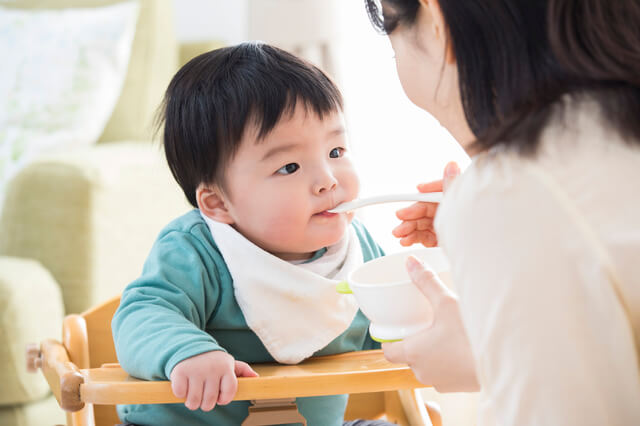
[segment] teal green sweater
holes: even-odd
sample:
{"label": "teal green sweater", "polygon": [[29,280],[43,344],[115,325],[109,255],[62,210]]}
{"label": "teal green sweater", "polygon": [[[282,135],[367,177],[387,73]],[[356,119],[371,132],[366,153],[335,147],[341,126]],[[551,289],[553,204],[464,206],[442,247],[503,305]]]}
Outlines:
{"label": "teal green sweater", "polygon": [[[167,380],[174,366],[185,359],[211,350],[224,350],[240,360],[250,363],[275,362],[257,336],[248,326],[234,295],[232,278],[211,234],[199,211],[195,209],[170,223],[159,235],[144,266],[142,275],[124,290],[119,307],[112,321],[113,335],[119,363],[132,376],[149,380]],[[117,407],[122,421],[143,425],[239,425],[248,415],[249,401],[235,401],[225,406],[218,406],[210,412],[200,410],[190,411],[182,404],[144,405],[128,405]],[[347,395],[321,397],[297,398],[298,408],[310,426],[318,426],[341,425],[346,403]],[[379,348],[368,334],[368,321],[359,310],[350,327],[327,346],[314,355],[323,355]],[[365,261],[385,255],[361,223],[354,221],[352,225],[359,237]]]}

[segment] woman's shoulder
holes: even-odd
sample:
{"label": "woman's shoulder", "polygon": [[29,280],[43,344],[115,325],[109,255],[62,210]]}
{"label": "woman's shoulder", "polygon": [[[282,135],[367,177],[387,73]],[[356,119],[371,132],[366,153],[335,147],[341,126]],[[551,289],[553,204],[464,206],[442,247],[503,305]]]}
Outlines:
{"label": "woman's shoulder", "polygon": [[[541,134],[541,140],[536,153],[524,154],[508,148],[498,147],[477,155],[463,175],[455,182],[443,205],[455,204],[456,208],[463,207],[471,208],[488,200],[497,205],[512,203],[517,194],[542,187],[547,190],[537,194],[555,199],[561,193],[581,208],[590,209],[599,197],[611,198],[612,188],[632,191],[640,180],[640,144],[625,141],[621,135],[606,124],[596,104],[587,100],[577,101],[565,100],[563,107],[554,116]],[[609,205],[615,207],[615,202]]]}
{"label": "woman's shoulder", "polygon": [[[439,209],[435,224],[440,244],[458,247],[467,242],[459,235],[477,236],[479,229],[490,230],[492,235],[500,235],[512,241],[517,233],[522,238],[539,238],[535,229],[571,231],[575,241],[584,241],[583,230],[588,229],[607,249],[617,255],[619,235],[629,235],[628,230],[640,228],[640,200],[629,195],[636,193],[640,175],[640,147],[626,141],[615,131],[604,125],[599,113],[588,104],[568,110],[554,118],[542,134],[538,151],[529,156],[505,149],[494,149],[476,156],[469,167],[449,188]],[[613,258],[627,256],[623,253]]]}
{"label": "woman's shoulder", "polygon": [[438,216],[443,216],[446,211],[446,217],[452,213],[448,210],[463,211],[474,210],[484,205],[492,205],[496,208],[501,205],[510,203],[517,199],[514,195],[529,191],[538,184],[527,171],[531,161],[507,151],[499,152],[493,151],[477,155],[463,174],[456,179],[448,190],[438,212]]}

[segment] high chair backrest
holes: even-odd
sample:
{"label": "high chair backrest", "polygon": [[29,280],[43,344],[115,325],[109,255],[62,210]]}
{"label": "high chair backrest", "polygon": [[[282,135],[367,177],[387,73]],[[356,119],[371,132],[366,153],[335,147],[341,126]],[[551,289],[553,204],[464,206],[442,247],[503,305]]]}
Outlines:
{"label": "high chair backrest", "polygon": [[65,318],[63,329],[63,337],[64,343],[68,350],[72,362],[81,368],[97,368],[104,364],[118,362],[112,337],[111,320],[120,303],[120,297],[116,297],[79,315],[70,315]]}
{"label": "high chair backrest", "polygon": [[[63,343],[67,350],[70,359],[79,369],[97,368],[105,364],[118,362],[112,337],[111,320],[120,303],[120,297],[118,296],[84,312],[78,315],[69,315],[65,318],[63,326]],[[120,422],[116,412],[115,406],[103,405],[92,406],[88,405],[78,413],[71,413],[68,417],[68,423],[73,426],[112,426]]]}

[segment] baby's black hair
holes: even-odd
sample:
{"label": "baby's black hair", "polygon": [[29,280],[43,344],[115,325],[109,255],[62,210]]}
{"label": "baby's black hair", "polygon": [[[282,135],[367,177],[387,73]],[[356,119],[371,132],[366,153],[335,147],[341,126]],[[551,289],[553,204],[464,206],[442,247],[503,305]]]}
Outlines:
{"label": "baby's black hair", "polygon": [[276,125],[284,114],[293,114],[297,103],[301,102],[308,111],[314,113],[321,119],[327,114],[343,109],[342,97],[338,89],[328,76],[315,66],[283,50],[263,43],[251,42],[214,50],[195,57],[182,67],[173,78],[168,87],[159,114],[159,126],[164,125],[163,140],[166,159],[174,177],[193,206],[197,207],[196,190],[201,183],[215,183],[224,187],[223,176],[226,166],[236,153],[248,124],[256,127],[259,140],[263,139]]}

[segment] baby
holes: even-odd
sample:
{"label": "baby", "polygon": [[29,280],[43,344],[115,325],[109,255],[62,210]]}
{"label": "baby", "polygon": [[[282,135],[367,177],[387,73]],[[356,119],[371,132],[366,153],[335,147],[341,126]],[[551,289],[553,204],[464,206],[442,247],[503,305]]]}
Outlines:
{"label": "baby", "polygon": [[[334,284],[362,262],[384,255],[363,226],[349,214],[328,213],[334,206],[357,197],[359,184],[347,147],[341,95],[330,79],[319,69],[286,52],[264,44],[248,43],[204,53],[183,66],[171,81],[163,103],[164,147],[170,169],[194,210],[172,221],[159,235],[144,266],[142,275],[126,288],[112,323],[118,359],[125,370],[134,376],[150,380],[170,380],[175,396],[186,399],[184,404],[119,406],[119,415],[124,422],[141,425],[217,424],[238,425],[247,417],[249,401],[232,401],[237,389],[237,378],[257,375],[247,363],[270,362],[297,363],[311,356],[379,348],[368,334],[368,322],[350,297],[337,294]],[[299,410],[310,425],[342,425],[347,395],[296,399]]]}

